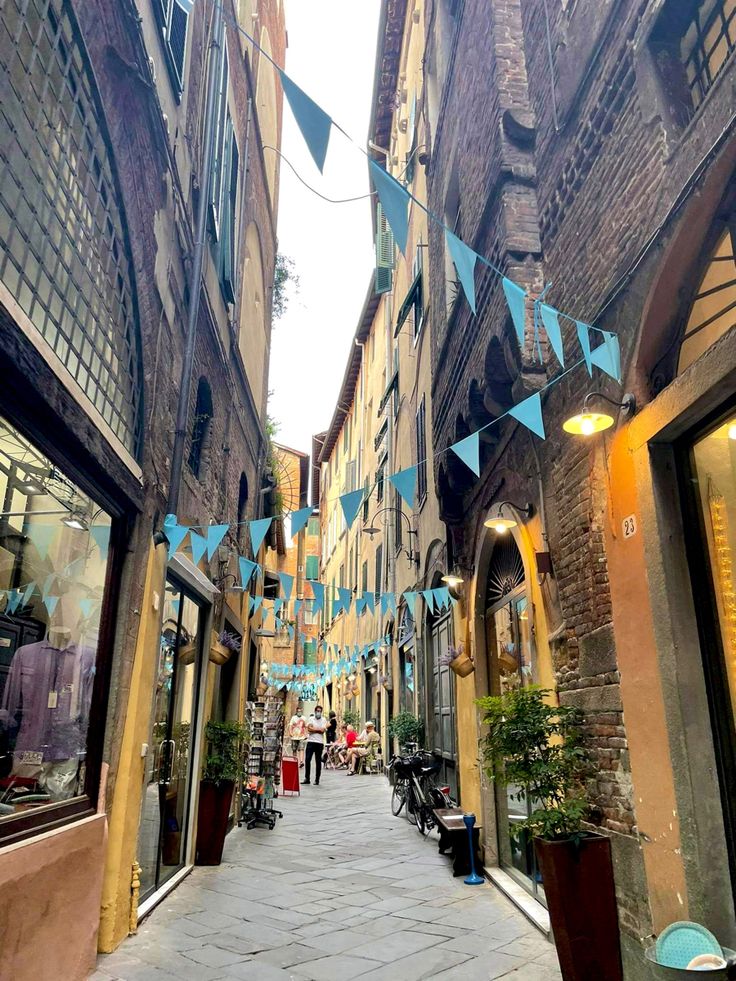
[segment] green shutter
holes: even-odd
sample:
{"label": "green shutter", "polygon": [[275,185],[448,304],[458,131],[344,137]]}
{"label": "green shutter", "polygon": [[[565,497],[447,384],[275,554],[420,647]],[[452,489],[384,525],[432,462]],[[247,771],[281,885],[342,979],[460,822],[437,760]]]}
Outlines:
{"label": "green shutter", "polygon": [[318,556],[310,555],[306,557],[306,579],[318,580],[319,574],[319,560]]}
{"label": "green shutter", "polygon": [[317,662],[316,640],[312,639],[304,641],[304,664],[316,664]]}
{"label": "green shutter", "polygon": [[392,285],[394,261],[394,242],[392,233],[384,215],[380,202],[376,205],[376,238],[375,242],[376,258],[376,270],[375,293],[383,293],[390,291]]}

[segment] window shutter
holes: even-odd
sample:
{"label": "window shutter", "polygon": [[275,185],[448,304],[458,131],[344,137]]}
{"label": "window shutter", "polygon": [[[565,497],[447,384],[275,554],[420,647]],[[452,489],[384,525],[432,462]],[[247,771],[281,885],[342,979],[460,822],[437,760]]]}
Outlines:
{"label": "window shutter", "polygon": [[306,578],[312,580],[318,580],[319,574],[318,556],[314,555],[310,555],[306,557]]}
{"label": "window shutter", "polygon": [[168,42],[171,55],[180,85],[183,87],[184,64],[185,58],[187,30],[189,14],[176,0],[172,0],[171,20],[168,32]]}
{"label": "window shutter", "polygon": [[375,245],[376,251],[376,270],[375,293],[388,293],[392,287],[394,260],[394,242],[392,233],[384,215],[380,202],[376,205],[376,241]]}

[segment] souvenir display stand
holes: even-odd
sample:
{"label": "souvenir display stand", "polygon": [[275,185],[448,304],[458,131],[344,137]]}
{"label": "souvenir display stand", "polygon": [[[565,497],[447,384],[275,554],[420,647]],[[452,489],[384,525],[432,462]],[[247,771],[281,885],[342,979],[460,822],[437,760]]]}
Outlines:
{"label": "souvenir display stand", "polygon": [[263,823],[273,831],[277,818],[283,818],[283,813],[273,808],[273,799],[277,796],[281,778],[281,751],[284,723],[283,701],[278,694],[268,694],[263,701],[247,702],[246,717],[250,733],[241,797],[241,809],[239,826],[245,825],[249,829]]}

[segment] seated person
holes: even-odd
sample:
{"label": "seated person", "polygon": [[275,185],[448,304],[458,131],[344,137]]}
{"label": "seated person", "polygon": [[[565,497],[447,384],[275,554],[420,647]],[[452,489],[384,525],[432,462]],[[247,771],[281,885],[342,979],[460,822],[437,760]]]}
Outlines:
{"label": "seated person", "polygon": [[363,744],[360,746],[354,746],[348,753],[348,775],[355,775],[359,761],[362,758],[376,755],[377,749],[380,744],[380,737],[376,731],[373,721],[368,721],[363,732],[359,735],[358,742]]}
{"label": "seated person", "polygon": [[339,745],[339,761],[342,766],[346,766],[348,761],[348,755],[358,738],[358,736],[353,725],[349,723],[345,728],[343,741]]}

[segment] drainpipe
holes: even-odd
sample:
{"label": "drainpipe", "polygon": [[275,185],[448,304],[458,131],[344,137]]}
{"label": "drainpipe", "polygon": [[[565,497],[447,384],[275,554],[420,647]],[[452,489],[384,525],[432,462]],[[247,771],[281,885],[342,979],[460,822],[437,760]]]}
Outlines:
{"label": "drainpipe", "polygon": [[215,131],[215,106],[224,45],[224,25],[222,3],[215,3],[214,8],[213,25],[210,46],[210,66],[208,71],[200,188],[194,249],[189,286],[190,303],[188,313],[185,349],[181,373],[167,507],[167,514],[177,514],[182,477],[184,447],[186,435],[199,310],[204,256],[207,234],[207,214]]}

